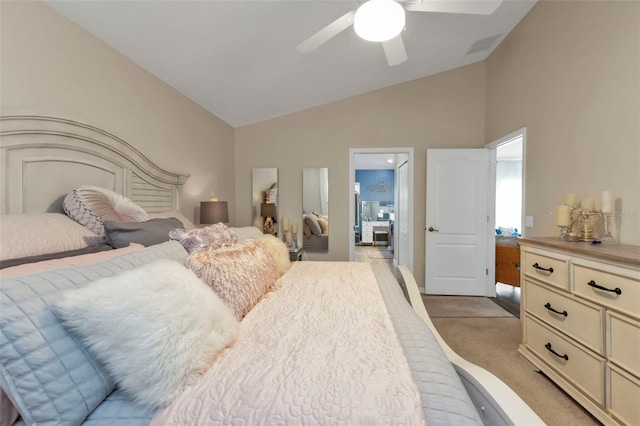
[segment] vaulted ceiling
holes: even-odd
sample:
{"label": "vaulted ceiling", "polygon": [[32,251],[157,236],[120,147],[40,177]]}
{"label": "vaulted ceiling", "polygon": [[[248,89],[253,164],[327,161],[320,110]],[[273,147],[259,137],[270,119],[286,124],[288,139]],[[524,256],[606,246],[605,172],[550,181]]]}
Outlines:
{"label": "vaulted ceiling", "polygon": [[[462,66],[485,59],[535,4],[535,0],[505,0],[493,14],[484,16],[463,14],[407,12],[406,27],[402,35],[409,60],[399,65],[389,67],[381,44],[361,40],[350,27],[311,53],[299,53],[296,46],[332,21],[359,6],[357,1],[300,0],[278,1],[211,0],[207,1],[173,0],[83,1],[45,0],[46,4],[82,27],[151,73],[234,127],[250,124]],[[454,2],[483,0],[444,0]]]}

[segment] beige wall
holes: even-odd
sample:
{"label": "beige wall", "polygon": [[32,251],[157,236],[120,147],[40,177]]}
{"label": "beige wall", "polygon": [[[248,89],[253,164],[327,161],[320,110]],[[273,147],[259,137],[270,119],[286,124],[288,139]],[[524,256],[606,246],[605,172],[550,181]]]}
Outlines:
{"label": "beige wall", "polygon": [[279,167],[280,215],[296,218],[302,206],[302,168],[329,166],[331,230],[330,253],[315,258],[347,260],[350,231],[348,227],[348,148],[379,147],[415,147],[414,271],[419,284],[424,282],[425,158],[426,148],[478,147],[522,127],[527,127],[526,190],[526,214],[535,217],[535,227],[527,230],[529,235],[556,235],[554,208],[567,192],[597,196],[603,189],[611,190],[619,200],[618,226],[624,243],[640,244],[640,2],[581,2],[545,1],[538,3],[487,61],[234,130],[94,37],[38,2],[0,2],[1,114],[47,114],[84,122],[106,129],[124,139],[166,169],[191,173],[186,189],[182,212],[191,217],[212,188],[220,199],[228,200],[233,225],[246,225],[251,223],[251,169],[257,167]]}
{"label": "beige wall", "polygon": [[522,127],[527,127],[526,178],[526,214],[534,216],[534,228],[525,230],[529,236],[558,235],[558,229],[555,225],[555,206],[560,205],[566,193],[577,192],[579,198],[591,196],[599,198],[602,190],[610,190],[617,199],[619,240],[624,243],[640,245],[640,1],[544,1],[537,4],[486,62],[487,86],[487,140],[491,141]]}
{"label": "beige wall", "polygon": [[525,213],[534,216],[534,227],[526,230],[528,236],[556,236],[555,209],[567,192],[576,192],[582,197],[599,197],[602,190],[612,190],[619,212],[616,225],[619,238],[623,243],[640,244],[640,11],[640,2],[586,2],[544,1],[537,4],[487,61],[249,126],[236,129],[236,223],[250,223],[250,177],[252,167],[278,167],[280,171],[280,215],[295,217],[302,203],[301,168],[327,166],[330,170],[330,196],[331,238],[329,255],[315,257],[337,260],[348,260],[348,203],[348,150],[352,147],[415,147],[415,165],[414,272],[419,283],[424,281],[425,153],[427,148],[479,147],[523,127],[527,127]]}
{"label": "beige wall", "polygon": [[182,212],[193,219],[200,201],[208,199],[212,188],[220,199],[229,201],[230,210],[234,207],[233,142],[235,129],[197,105],[73,23],[40,3],[31,1],[13,2],[2,1],[0,13],[1,92],[0,107],[2,115],[23,114],[48,115],[84,122],[106,130],[123,139],[144,153],[161,167],[171,171],[186,172],[192,174],[184,188]]}
{"label": "beige wall", "polygon": [[251,170],[255,167],[277,167],[279,171],[279,215],[300,218],[302,206],[302,169],[306,167],[329,167],[330,250],[328,254],[308,254],[314,259],[348,260],[349,237],[353,234],[348,228],[349,206],[349,148],[376,147],[415,147],[414,227],[415,233],[414,272],[419,283],[424,281],[425,168],[427,148],[460,147],[481,147],[484,143],[485,72],[483,63],[477,63],[444,73],[372,92],[308,110],[236,129],[235,177],[236,181],[236,224],[249,224],[251,220]]}

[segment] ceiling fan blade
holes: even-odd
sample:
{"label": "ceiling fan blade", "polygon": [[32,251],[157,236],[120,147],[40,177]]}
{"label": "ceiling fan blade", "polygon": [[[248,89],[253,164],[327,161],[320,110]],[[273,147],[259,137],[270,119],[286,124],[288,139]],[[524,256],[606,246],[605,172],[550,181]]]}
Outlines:
{"label": "ceiling fan blade", "polygon": [[353,24],[353,18],[356,11],[350,11],[323,28],[301,43],[297,46],[297,50],[304,53],[311,52]]}
{"label": "ceiling fan blade", "polygon": [[394,38],[389,40],[382,43],[387,60],[389,66],[395,66],[401,64],[407,60],[407,55],[401,34],[400,34]]}
{"label": "ceiling fan blade", "polygon": [[410,0],[405,3],[405,8],[410,11],[434,12],[447,13],[469,14],[490,15],[502,4],[502,0]]}

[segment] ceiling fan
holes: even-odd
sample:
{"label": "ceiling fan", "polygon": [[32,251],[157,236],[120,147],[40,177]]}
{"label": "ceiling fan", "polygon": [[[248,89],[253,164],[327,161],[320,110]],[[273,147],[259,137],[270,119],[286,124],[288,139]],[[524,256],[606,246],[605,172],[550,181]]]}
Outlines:
{"label": "ceiling fan", "polygon": [[490,15],[501,5],[502,0],[367,0],[356,9],[348,12],[326,26],[298,45],[297,50],[304,53],[311,52],[352,25],[357,35],[366,40],[374,42],[381,42],[389,66],[395,66],[407,61],[407,56],[401,34],[405,26],[405,11]]}

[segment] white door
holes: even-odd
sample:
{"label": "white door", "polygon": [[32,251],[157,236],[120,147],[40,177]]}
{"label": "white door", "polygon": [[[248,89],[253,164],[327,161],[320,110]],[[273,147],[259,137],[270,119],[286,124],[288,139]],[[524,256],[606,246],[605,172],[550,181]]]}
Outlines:
{"label": "white door", "polygon": [[486,149],[428,149],[427,154],[426,234],[425,288],[426,294],[471,295],[486,296],[487,268],[487,250],[489,155]]}
{"label": "white door", "polygon": [[398,202],[396,207],[394,229],[394,236],[397,240],[396,247],[396,260],[398,265],[409,265],[409,260],[408,256],[409,252],[408,229],[407,223],[408,219],[408,168],[409,170],[408,162],[405,162],[399,166],[397,173]]}

